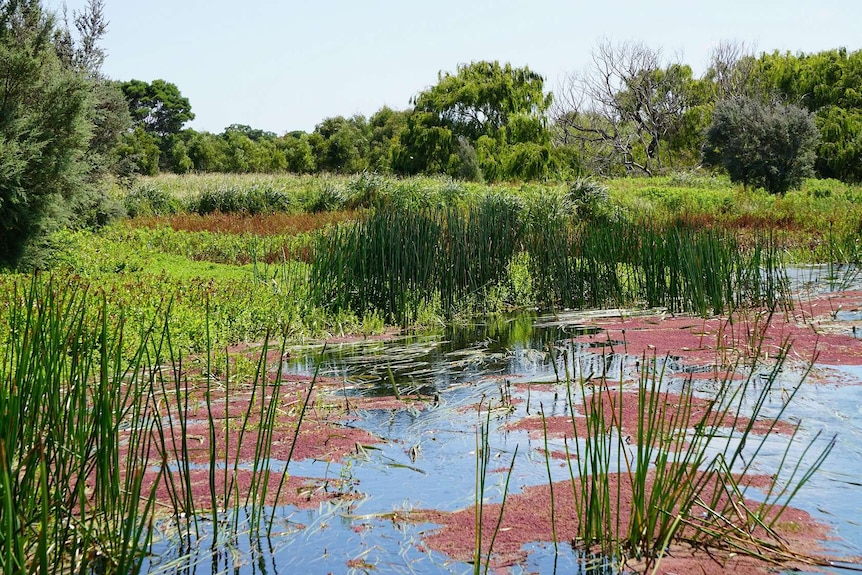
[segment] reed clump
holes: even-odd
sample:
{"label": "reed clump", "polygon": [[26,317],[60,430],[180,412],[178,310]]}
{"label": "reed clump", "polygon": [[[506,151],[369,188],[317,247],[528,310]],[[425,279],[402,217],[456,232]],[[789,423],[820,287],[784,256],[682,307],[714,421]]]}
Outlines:
{"label": "reed clump", "polygon": [[789,301],[780,248],[771,233],[760,234],[743,245],[734,233],[726,230],[626,220],[620,217],[581,218],[564,195],[524,200],[512,196],[488,195],[462,206],[403,207],[394,203],[380,205],[364,220],[332,229],[315,245],[310,283],[314,303],[331,310],[349,309],[360,315],[376,309],[388,319],[405,325],[415,318],[421,305],[437,304],[447,317],[475,302],[499,287],[516,283],[511,272],[526,263],[534,301],[515,303],[553,308],[593,308],[631,306],[664,307],[670,311],[709,315],[744,306],[780,306]]}
{"label": "reed clump", "polygon": [[[282,491],[293,448],[283,461],[274,462],[271,448],[277,413],[283,408],[281,366],[270,374],[268,346],[262,348],[249,384],[234,383],[229,361],[223,371],[224,382],[217,380],[212,347],[206,352],[198,381],[171,336],[169,302],[146,323],[130,328],[122,316],[112,317],[104,294],[93,292],[86,284],[36,276],[16,286],[0,317],[6,323],[0,357],[0,572],[12,575],[28,573],[139,573],[149,563],[157,525],[169,526],[185,540],[209,538],[215,546],[249,532],[251,539],[272,531],[274,507]],[[299,402],[299,415],[293,418],[293,446],[314,386],[312,382]],[[192,462],[191,447],[199,444],[207,437],[203,468]],[[225,428],[227,414],[238,415],[239,430]],[[205,404],[207,416],[203,426],[195,413],[200,401]],[[124,339],[134,333],[137,344],[130,355]],[[200,520],[205,513],[211,520],[207,531]],[[201,473],[210,477],[203,487],[197,479]],[[226,414],[220,418],[213,415],[219,408]],[[254,445],[251,450],[242,448],[243,442]]]}
{"label": "reed clump", "polygon": [[375,210],[365,219],[352,225],[340,226],[321,236],[316,248],[310,275],[312,300],[331,309],[349,309],[361,315],[374,310],[382,312],[388,320],[406,325],[416,318],[422,306],[437,302],[446,314],[452,314],[464,300],[482,293],[484,289],[503,281],[509,263],[520,247],[521,226],[517,202],[493,194],[464,208],[451,206],[410,209],[393,206],[383,206]]}
{"label": "reed clump", "polygon": [[[777,532],[782,517],[796,495],[830,454],[836,438],[823,440],[818,432],[802,446],[798,422],[780,455],[779,465],[767,489],[755,502],[746,498],[749,483],[779,421],[802,383],[788,390],[780,406],[766,418],[765,428],[755,429],[776,386],[789,347],[785,344],[774,365],[763,375],[753,368],[744,383],[733,381],[729,372],[708,401],[697,401],[690,380],[678,395],[668,396],[659,362],[645,358],[635,394],[624,392],[621,382],[616,389],[603,376],[596,380],[567,381],[569,407],[586,417],[585,428],[572,422],[574,463],[570,460],[571,483],[579,529],[573,544],[587,555],[599,559],[600,568],[622,568],[634,561],[651,573],[672,546],[685,543],[697,549],[720,550],[752,556],[769,563],[801,562],[822,565],[822,560],[793,552]],[[634,429],[623,427],[624,403],[635,395],[637,403]]]}

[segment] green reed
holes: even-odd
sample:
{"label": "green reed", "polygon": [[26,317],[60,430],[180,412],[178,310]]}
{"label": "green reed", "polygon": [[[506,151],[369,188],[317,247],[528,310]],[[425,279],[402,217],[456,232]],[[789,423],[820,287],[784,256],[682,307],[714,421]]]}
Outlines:
{"label": "green reed", "polygon": [[[142,349],[128,362],[122,360],[122,321],[113,328],[100,305],[91,306],[86,290],[33,278],[30,284],[16,289],[5,315],[10,329],[0,364],[0,561],[3,573],[58,572],[82,573],[96,570],[108,573],[135,573],[140,567],[142,555],[152,536],[152,492],[143,483],[153,421],[146,416],[153,404],[141,381],[144,366]],[[139,418],[138,424],[130,428],[128,456],[123,455],[118,435],[131,417]]]}
{"label": "green reed", "polygon": [[757,236],[752,247],[742,246],[734,233],[719,229],[696,229],[643,222],[610,221],[576,225],[568,218],[551,217],[544,225],[537,223],[526,237],[525,248],[529,253],[534,286],[542,304],[551,307],[586,308],[638,305],[667,308],[670,312],[690,312],[704,315],[715,314],[746,305],[768,305],[787,299],[786,278],[776,244],[771,236]]}
{"label": "green reed", "polygon": [[[475,451],[476,461],[475,473],[474,534],[474,554],[472,562],[474,575],[487,574],[490,568],[494,544],[501,529],[512,474],[518,451],[518,446],[514,449],[504,484],[500,509],[486,549],[483,553],[483,542],[485,529],[484,504],[489,464],[491,460],[490,431],[491,427],[490,420],[491,408],[488,404],[484,421],[480,420],[476,433],[476,447]],[[479,408],[481,418],[482,404]]]}
{"label": "green reed", "polygon": [[743,245],[735,233],[722,229],[608,219],[581,222],[561,203],[534,201],[526,207],[521,200],[490,194],[460,206],[446,205],[403,208],[395,204],[381,204],[361,222],[340,226],[319,237],[309,278],[312,302],[330,310],[350,310],[359,315],[378,310],[390,321],[406,324],[414,320],[423,306],[437,306],[447,316],[476,304],[481,308],[489,291],[512,281],[512,261],[526,262],[537,305],[553,308],[594,308],[638,305],[707,315],[747,306],[784,304],[788,300],[786,277],[778,244],[770,234],[757,235]]}
{"label": "green reed", "polygon": [[[835,438],[823,445],[819,433],[807,443],[800,456],[791,456],[791,446],[798,440],[797,432],[788,440],[772,485],[761,502],[748,508],[744,502],[746,478],[753,475],[769,436],[802,383],[792,388],[776,413],[769,413],[771,423],[765,431],[755,431],[755,422],[764,412],[787,354],[785,345],[764,380],[753,367],[744,383],[733,382],[730,371],[706,403],[698,403],[690,380],[677,396],[667,396],[662,368],[656,360],[644,357],[637,387],[636,429],[623,429],[623,402],[627,396],[621,381],[614,390],[604,376],[574,382],[567,380],[569,410],[586,416],[583,429],[572,420],[575,462],[569,464],[579,530],[575,543],[586,555],[603,555],[605,563],[623,566],[630,560],[642,561],[648,569],[656,567],[671,544],[685,542],[701,548],[726,549],[779,562],[792,558],[808,560],[794,554],[775,532],[776,524],[793,499],[831,452]],[[631,492],[631,502],[623,506],[622,487]]]}
{"label": "green reed", "polygon": [[451,314],[463,305],[464,300],[481,294],[483,290],[505,280],[508,264],[520,247],[520,222],[517,204],[500,196],[490,195],[464,208],[454,206],[411,208],[383,205],[359,223],[339,227],[322,236],[316,248],[310,276],[312,299],[318,304],[334,310],[349,309],[361,315],[374,310],[382,312],[391,321],[405,324],[416,318],[421,307],[439,302],[445,314]]}
{"label": "green reed", "polygon": [[[270,449],[280,403],[281,359],[271,382],[266,345],[259,356],[251,382],[231,384],[230,361],[224,373],[224,385],[214,376],[210,347],[202,386],[171,337],[170,304],[133,332],[122,316],[111,315],[103,294],[92,293],[85,284],[35,276],[28,282],[17,282],[0,314],[7,326],[0,356],[0,569],[4,573],[138,573],[150,560],[156,524],[174,526],[185,541],[194,536],[212,537],[214,544],[245,530],[257,538],[262,527],[270,531],[275,517],[263,513],[277,498],[270,497],[273,464]],[[209,464],[207,488],[194,490],[197,481],[191,448],[201,442],[189,432],[197,406],[206,400],[208,452],[198,456]],[[251,398],[242,409],[242,428],[237,435],[213,414],[214,397],[224,391],[226,416],[240,386]],[[250,490],[240,498],[236,476],[250,470]],[[238,441],[256,441],[252,456],[243,459]],[[125,341],[131,332],[140,343],[131,355]],[[205,512],[211,513],[212,525],[209,534],[200,519]],[[218,468],[224,464],[223,481],[218,481]],[[249,522],[240,524],[240,511],[244,511]]]}

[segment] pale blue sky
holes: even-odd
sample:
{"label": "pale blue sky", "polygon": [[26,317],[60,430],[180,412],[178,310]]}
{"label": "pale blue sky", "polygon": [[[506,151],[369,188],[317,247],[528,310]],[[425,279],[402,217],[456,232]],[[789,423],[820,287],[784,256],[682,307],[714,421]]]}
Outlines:
{"label": "pale blue sky", "polygon": [[[389,0],[105,0],[110,29],[103,44],[109,53],[103,72],[115,79],[165,80],[175,83],[191,102],[196,118],[191,127],[218,133],[230,124],[239,123],[279,133],[297,129],[309,131],[326,116],[371,114],[384,105],[403,110],[413,95],[436,82],[438,70],[453,71],[459,63],[485,59],[527,66],[546,77],[546,89],[553,90],[566,73],[584,68],[598,40],[641,41],[669,56],[678,54],[700,74],[714,45],[724,40],[743,41],[758,51],[812,52],[844,46],[852,51],[862,48],[862,0],[730,0],[702,2],[695,0],[597,0],[590,2],[575,0],[443,0],[416,2]],[[80,9],[87,0],[66,0],[70,9]],[[45,0],[48,6],[59,7],[63,0]]]}

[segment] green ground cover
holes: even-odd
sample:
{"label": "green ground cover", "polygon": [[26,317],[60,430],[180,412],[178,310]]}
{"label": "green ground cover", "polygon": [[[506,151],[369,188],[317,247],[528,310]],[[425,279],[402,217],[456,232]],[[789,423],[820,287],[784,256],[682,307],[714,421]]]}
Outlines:
{"label": "green ground cover", "polygon": [[[421,326],[473,312],[494,312],[523,306],[678,305],[681,310],[710,313],[743,301],[727,293],[720,296],[676,293],[670,277],[685,269],[690,277],[741,274],[742,265],[764,266],[764,255],[783,263],[858,262],[862,189],[831,180],[809,180],[803,188],[780,197],[731,185],[725,177],[683,173],[666,177],[546,184],[466,184],[442,178],[393,179],[371,174],[352,176],[164,176],[140,179],[131,189],[113,191],[135,215],[96,231],[67,231],[56,234],[49,273],[103,293],[110,308],[137,324],[169,304],[179,343],[193,351],[205,347],[204,306],[210,306],[212,343],[218,345],[260,340],[267,332],[297,339],[381,330],[384,323]],[[640,229],[664,247],[666,261],[658,262],[652,249],[639,250],[650,262],[622,262],[638,250]],[[695,253],[707,244],[731,259],[722,264]],[[8,274],[0,277],[0,288],[6,293],[26,278]],[[199,210],[206,198],[218,198],[228,212]],[[425,236],[391,235],[398,220],[410,234],[425,224]],[[674,242],[690,237],[700,248],[682,248]],[[377,239],[355,234],[376,224]],[[380,246],[401,250],[384,260]],[[368,251],[364,261],[356,258],[360,242]],[[737,289],[719,278],[714,289]],[[650,265],[661,279],[645,276]]]}

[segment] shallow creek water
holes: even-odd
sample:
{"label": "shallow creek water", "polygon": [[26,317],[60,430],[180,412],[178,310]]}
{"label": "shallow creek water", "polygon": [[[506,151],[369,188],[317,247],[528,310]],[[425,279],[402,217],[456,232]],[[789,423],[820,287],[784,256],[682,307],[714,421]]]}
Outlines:
{"label": "shallow creek water", "polygon": [[[574,379],[605,373],[609,381],[635,380],[642,356],[624,354],[625,342],[609,341],[599,326],[604,321],[650,313],[619,310],[544,315],[528,313],[381,341],[362,341],[294,349],[285,375],[312,375],[319,366],[320,375],[343,382],[337,397],[349,406],[351,398],[392,396],[394,386],[402,397],[422,397],[421,405],[396,409],[354,409],[346,425],[359,427],[382,439],[380,444],[365,446],[341,463],[311,460],[290,462],[290,475],[344,480],[338,488],[358,495],[306,511],[288,506],[278,509],[273,536],[262,541],[238,541],[235,548],[195,553],[178,567],[166,558],[148,564],[149,570],[176,569],[191,573],[468,573],[474,566],[425,547],[422,539],[438,527],[432,524],[417,524],[399,519],[415,509],[452,511],[475,505],[477,427],[488,414],[476,412],[478,403],[491,407],[489,440],[492,452],[485,502],[500,502],[507,470],[517,448],[508,494],[549,482],[543,440],[509,426],[529,414],[569,415],[564,387],[554,383],[568,371]],[[835,450],[792,503],[832,529],[833,538],[824,545],[838,556],[862,555],[862,367],[817,363],[783,418],[803,422],[796,442],[802,445],[820,430],[825,438],[837,434]],[[526,562],[509,568],[508,573],[580,573],[578,559],[571,546],[562,541],[556,554],[550,541],[529,543]],[[683,385],[693,372],[710,370],[672,355],[658,358],[667,388]],[[788,438],[777,437],[761,455],[757,473],[775,473]],[[835,310],[831,329],[855,335],[862,311]],[[810,268],[795,275],[795,288],[806,290],[805,298],[828,289]],[[805,364],[789,362],[778,378],[777,389],[788,389],[799,383]],[[564,461],[551,460],[550,473],[554,482],[571,478]],[[779,390],[765,412],[777,412],[783,395]],[[550,451],[565,449],[562,441],[549,440]],[[709,378],[696,381],[708,394]],[[199,549],[209,549],[205,541],[196,544]]]}

